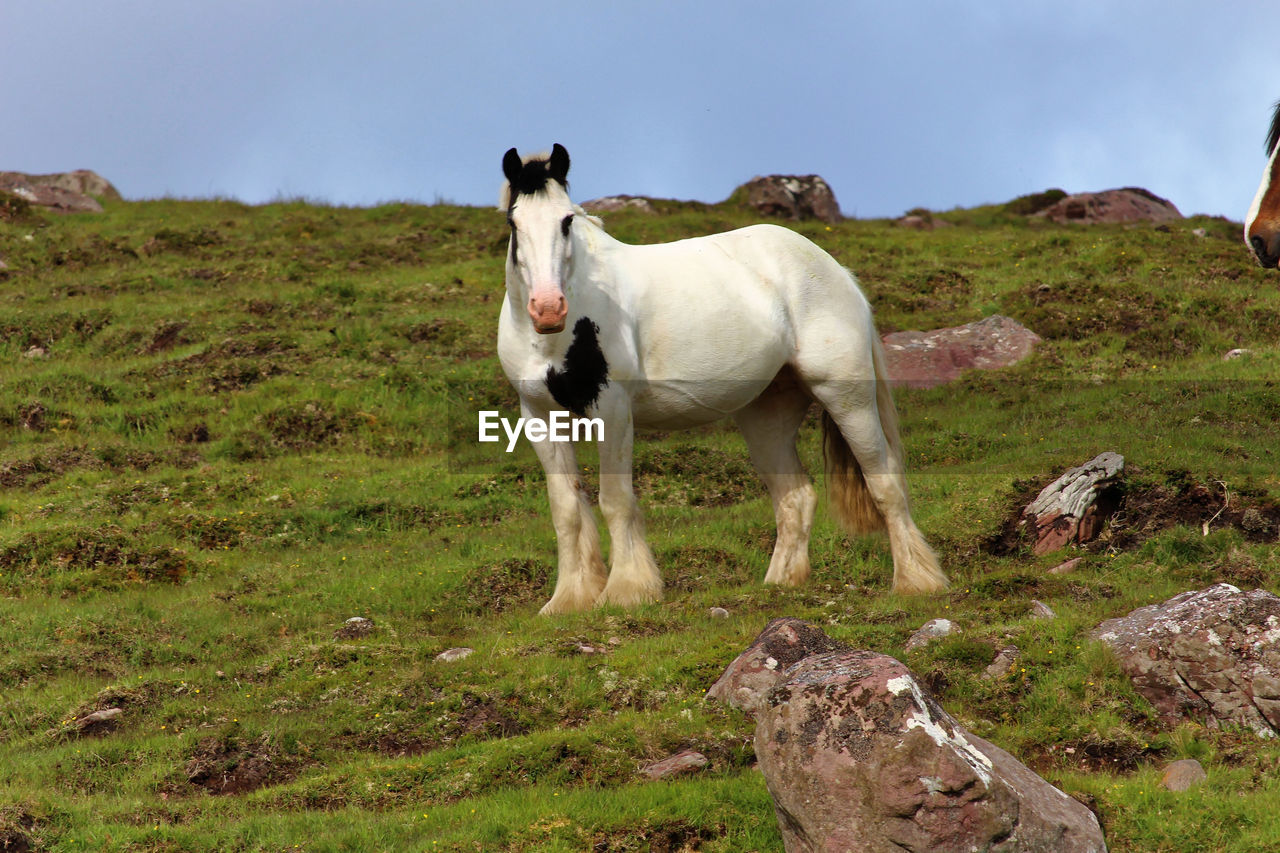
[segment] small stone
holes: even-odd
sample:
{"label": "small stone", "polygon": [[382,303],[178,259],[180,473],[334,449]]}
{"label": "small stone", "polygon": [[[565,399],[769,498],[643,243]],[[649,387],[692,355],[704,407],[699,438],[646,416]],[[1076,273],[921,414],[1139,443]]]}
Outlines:
{"label": "small stone", "polygon": [[1191,232],[1194,236],[1202,239],[1207,237],[1209,232],[1204,228],[1194,228]]}
{"label": "small stone", "polygon": [[1016,646],[1010,645],[1001,650],[991,664],[985,668],[985,678],[992,680],[1004,677],[1014,668],[1020,656],[1020,651]]}
{"label": "small stone", "polygon": [[1248,355],[1252,355],[1252,350],[1245,348],[1234,348],[1223,355],[1223,361],[1232,360]]}
{"label": "small stone", "polygon": [[727,619],[730,614],[728,610],[722,607],[717,606],[709,609],[708,613],[710,617],[718,619]]}
{"label": "small stone", "polygon": [[1083,557],[1077,557],[1066,561],[1048,570],[1049,574],[1060,575],[1067,574],[1075,570],[1078,565],[1082,562]]}
{"label": "small stone", "polygon": [[1056,617],[1055,612],[1046,604],[1038,600],[1032,600],[1032,617],[1039,619],[1052,619]]}
{"label": "small stone", "polygon": [[648,766],[639,771],[651,779],[656,780],[694,772],[708,765],[708,759],[702,754],[693,750],[685,750]]}
{"label": "small stone", "polygon": [[225,678],[226,676],[225,672],[221,670],[217,670],[214,675],[218,678]]}
{"label": "small stone", "polygon": [[904,650],[909,651],[924,647],[935,640],[949,635],[955,632],[956,628],[955,624],[946,618],[937,618],[927,622],[910,637],[904,646]]}
{"label": "small stone", "polygon": [[347,619],[344,623],[335,633],[335,639],[353,639],[366,636],[372,633],[374,629],[374,621],[365,617],[355,616]]}
{"label": "small stone", "polygon": [[107,708],[86,715],[76,720],[75,725],[81,734],[105,734],[113,729],[123,714],[123,710],[119,708]]}
{"label": "small stone", "polygon": [[606,649],[601,647],[585,643],[580,642],[575,645],[575,651],[580,654],[587,655],[605,654]]}
{"label": "small stone", "polygon": [[445,662],[452,662],[464,659],[474,653],[474,649],[466,647],[458,647],[449,649],[437,655],[435,660]]}
{"label": "small stone", "polygon": [[30,359],[45,358],[47,355],[47,350],[43,347],[37,345],[33,345],[23,353],[24,358]]}
{"label": "small stone", "polygon": [[1194,786],[1199,784],[1207,778],[1207,774],[1200,763],[1193,759],[1183,759],[1171,763],[1164,771],[1160,784],[1169,791],[1176,792],[1183,792]]}

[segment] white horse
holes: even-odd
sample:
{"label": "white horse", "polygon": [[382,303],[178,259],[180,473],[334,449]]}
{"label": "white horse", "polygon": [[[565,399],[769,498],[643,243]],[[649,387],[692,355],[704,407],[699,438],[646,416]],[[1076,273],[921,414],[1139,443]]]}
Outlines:
{"label": "white horse", "polygon": [[1276,104],[1266,141],[1266,149],[1269,159],[1260,184],[1245,221],[1244,232],[1245,241],[1263,267],[1276,268],[1280,260],[1280,103]]}
{"label": "white horse", "polygon": [[732,417],[745,437],[753,464],[769,488],[777,523],[777,538],[765,582],[797,586],[809,576],[808,541],[817,498],[795,450],[796,433],[813,399],[822,406],[828,489],[836,515],[851,532],[887,531],[894,562],[894,592],[929,593],[945,589],[948,581],[910,515],[897,418],[885,372],[885,360],[869,306],[851,274],[815,244],[782,226],[762,225],[673,243],[633,246],[613,239],[567,195],[568,153],[557,143],[551,154],[522,159],[514,148],[505,154],[503,203],[511,229],[497,347],[503,369],[519,394],[523,418],[545,419],[560,410],[604,419],[599,478],[600,503],[610,534],[612,571],[604,569],[596,524],[571,443],[532,441],[545,473],[559,552],[556,588],[542,613],[572,612],[607,603],[627,606],[660,600],[664,585],[649,547],[632,485],[633,427],[668,430]]}

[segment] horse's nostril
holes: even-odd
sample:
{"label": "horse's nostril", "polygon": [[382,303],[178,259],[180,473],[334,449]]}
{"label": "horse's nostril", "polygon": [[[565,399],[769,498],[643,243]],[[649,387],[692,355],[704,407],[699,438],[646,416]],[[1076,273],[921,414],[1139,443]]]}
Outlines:
{"label": "horse's nostril", "polygon": [[1256,253],[1265,253],[1266,249],[1266,241],[1259,235],[1256,234],[1251,237],[1250,242]]}

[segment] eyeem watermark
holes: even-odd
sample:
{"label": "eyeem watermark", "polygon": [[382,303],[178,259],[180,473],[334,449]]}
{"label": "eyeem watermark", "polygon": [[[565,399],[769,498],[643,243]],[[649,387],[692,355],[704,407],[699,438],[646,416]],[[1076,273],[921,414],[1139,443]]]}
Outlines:
{"label": "eyeem watermark", "polygon": [[479,442],[498,442],[502,439],[498,432],[499,425],[507,438],[506,452],[513,452],[522,432],[530,442],[546,440],[557,442],[602,441],[604,436],[604,421],[600,418],[573,417],[567,411],[553,411],[548,419],[518,417],[514,424],[495,410],[480,410],[479,414],[478,438]]}

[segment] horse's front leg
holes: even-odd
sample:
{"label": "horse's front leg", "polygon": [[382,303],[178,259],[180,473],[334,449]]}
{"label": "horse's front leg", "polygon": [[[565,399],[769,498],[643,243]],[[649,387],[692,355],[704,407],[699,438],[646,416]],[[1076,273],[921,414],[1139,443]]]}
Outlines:
{"label": "horse's front leg", "polygon": [[[531,442],[545,472],[551,514],[557,538],[558,566],[556,586],[552,597],[539,612],[546,614],[582,611],[594,605],[605,586],[606,578],[596,521],[587,492],[580,478],[573,445],[568,442],[554,442],[545,439]],[[534,417],[546,419],[547,413],[522,404],[522,416],[527,419]]]}
{"label": "horse's front leg", "polygon": [[645,540],[644,522],[632,488],[633,427],[630,400],[617,385],[604,390],[596,410],[604,421],[604,435],[599,447],[600,463],[600,504],[610,532],[610,571],[607,584],[597,603],[627,606],[661,601],[663,585],[655,560]]}

